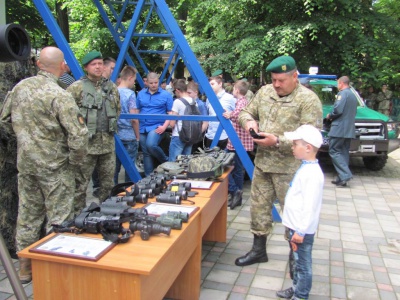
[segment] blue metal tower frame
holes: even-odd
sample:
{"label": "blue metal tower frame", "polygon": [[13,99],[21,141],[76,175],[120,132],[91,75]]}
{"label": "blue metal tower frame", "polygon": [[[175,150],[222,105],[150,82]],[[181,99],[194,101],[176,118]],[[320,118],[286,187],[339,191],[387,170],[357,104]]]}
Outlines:
{"label": "blue metal tower frame", "polygon": [[[136,67],[130,53],[134,55],[143,70],[147,73],[148,69],[140,53],[147,53],[168,54],[169,56],[160,77],[160,82],[164,79],[174,59],[176,63],[181,58],[193,78],[208,98],[216,113],[216,117],[206,116],[181,116],[120,114],[122,119],[147,119],[151,118],[165,120],[192,120],[219,121],[220,125],[211,147],[216,145],[223,130],[225,130],[251,179],[253,175],[254,166],[236,133],[230,121],[222,116],[224,110],[221,105],[211,87],[208,80],[176,21],[164,0],[140,0],[136,1],[124,0],[115,1],[107,0],[92,0],[99,12],[120,50],[111,80],[115,81],[125,61],[129,65]],[[80,78],[84,73],[46,3],[45,0],[33,0],[34,3],[58,46],[62,50],[75,78]],[[116,135],[116,152],[130,178],[136,183],[141,177],[118,137]],[[171,50],[164,50],[140,49],[141,41],[146,38],[152,38],[171,39],[173,46]],[[157,33],[147,33],[147,27],[152,17],[158,17],[164,27],[165,32]],[[122,22],[128,6],[136,6],[127,29]],[[273,212],[274,220],[281,221],[279,214],[274,207]],[[138,28],[139,18],[146,14],[142,28]],[[144,83],[139,73],[137,81],[143,87]],[[116,11],[116,6],[121,8],[120,13]]]}

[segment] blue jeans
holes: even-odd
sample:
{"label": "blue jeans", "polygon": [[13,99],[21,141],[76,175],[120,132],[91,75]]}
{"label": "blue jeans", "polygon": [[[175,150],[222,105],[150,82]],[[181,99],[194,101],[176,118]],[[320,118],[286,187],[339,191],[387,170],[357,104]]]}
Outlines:
{"label": "blue jeans", "polygon": [[[306,234],[304,237],[303,243],[297,243],[297,251],[293,251],[295,263],[294,265],[293,280],[293,285],[295,288],[295,297],[302,299],[308,299],[309,295],[312,285],[312,250],[314,239],[314,234]],[[290,240],[295,232],[293,230],[289,230],[289,234]]]}
{"label": "blue jeans", "polygon": [[[138,150],[138,142],[135,140],[129,141],[125,141],[121,140],[127,152],[133,163],[135,162],[137,156]],[[116,155],[116,164],[114,176],[114,185],[118,184],[118,176],[121,169],[121,162]],[[131,181],[129,176],[125,171],[125,182],[127,182]]]}
{"label": "blue jeans", "polygon": [[181,141],[179,137],[180,136],[172,136],[169,149],[169,160],[170,162],[174,162],[179,155],[190,155],[192,150],[192,144],[186,144]]}
{"label": "blue jeans", "polygon": [[349,168],[349,152],[351,140],[350,138],[346,138],[330,137],[329,146],[329,154],[332,160],[332,162],[338,174],[338,177],[343,181],[347,181],[352,178],[352,174]]}
{"label": "blue jeans", "polygon": [[235,192],[238,190],[243,190],[244,180],[244,168],[242,163],[236,151],[232,150],[228,150],[226,149],[227,152],[233,152],[235,153],[234,164],[234,168],[229,175],[228,180],[229,181],[228,190],[230,192]]}
{"label": "blue jeans", "polygon": [[158,134],[154,130],[149,132],[140,134],[140,144],[143,154],[144,166],[145,176],[149,176],[153,172],[154,168],[153,158],[157,159],[161,163],[167,162],[168,158],[162,149],[159,145],[163,137],[163,134]]}

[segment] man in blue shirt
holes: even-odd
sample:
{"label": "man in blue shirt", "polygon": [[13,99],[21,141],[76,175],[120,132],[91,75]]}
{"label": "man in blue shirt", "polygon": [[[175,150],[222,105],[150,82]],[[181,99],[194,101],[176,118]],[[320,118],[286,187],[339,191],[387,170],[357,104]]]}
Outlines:
{"label": "man in blue shirt", "polygon": [[[136,98],[135,93],[132,89],[135,84],[137,70],[131,66],[126,66],[121,70],[120,77],[121,81],[118,86],[118,90],[120,95],[121,113],[134,113],[136,106]],[[130,158],[134,162],[137,156],[139,139],[139,123],[137,119],[123,119],[119,118],[117,123],[118,127],[118,135],[122,142]],[[114,185],[118,184],[118,177],[121,167],[121,162],[116,156],[116,167],[114,175]],[[127,173],[125,173],[125,182],[131,181]]]}
{"label": "man in blue shirt", "polygon": [[[154,169],[153,158],[159,161],[160,164],[168,161],[168,157],[159,145],[162,139],[164,133],[170,122],[169,120],[146,119],[139,122],[140,140],[140,144],[143,154],[145,175],[148,176]],[[138,93],[137,102],[137,108],[134,113],[147,114],[170,114],[172,109],[173,99],[171,95],[166,91],[159,87],[159,79],[157,73],[152,72],[147,75],[147,81],[148,87],[143,89]]]}

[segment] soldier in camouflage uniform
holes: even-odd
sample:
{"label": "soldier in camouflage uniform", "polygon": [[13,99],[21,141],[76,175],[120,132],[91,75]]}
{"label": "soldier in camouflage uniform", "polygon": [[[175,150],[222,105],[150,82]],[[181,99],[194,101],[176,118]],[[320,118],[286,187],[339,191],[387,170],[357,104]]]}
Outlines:
{"label": "soldier in camouflage uniform", "polygon": [[[42,49],[38,62],[39,71],[38,75],[21,81],[8,95],[0,113],[0,121],[5,125],[10,123],[17,138],[17,155],[19,207],[16,238],[17,252],[38,241],[42,224],[47,216],[47,233],[51,228],[51,223],[59,224],[72,217],[75,186],[74,169],[80,164],[87,152],[88,132],[83,119],[75,102],[71,95],[60,87],[57,83],[58,78],[63,74],[64,62],[64,55],[58,48],[52,47]],[[32,281],[30,259],[20,257],[20,279],[23,284]]]}
{"label": "soldier in camouflage uniform", "polygon": [[299,84],[297,77],[297,69],[294,59],[289,56],[282,56],[273,60],[265,70],[272,73],[272,83],[261,88],[239,115],[239,124],[248,131],[252,128],[261,135],[263,139],[253,139],[258,146],[251,190],[251,231],[254,235],[253,247],[247,254],[236,259],[235,264],[239,266],[243,266],[261,262],[267,262],[266,244],[267,236],[271,232],[272,224],[272,208],[274,201],[278,198],[283,211],[284,200],[289,184],[300,164],[293,156],[291,148],[292,142],[284,137],[284,131],[293,131],[301,125],[308,124],[321,128],[322,124],[322,106],[318,97],[314,92]]}
{"label": "soldier in camouflage uniform", "polygon": [[393,95],[392,91],[388,90],[387,85],[383,83],[381,92],[379,92],[377,98],[376,97],[376,101],[378,104],[378,110],[379,112],[388,116],[390,115],[390,110],[392,95]]}
{"label": "soldier in camouflage uniform", "polygon": [[108,79],[102,77],[104,67],[101,53],[97,51],[91,51],[83,58],[82,63],[87,74],[79,80],[70,85],[67,90],[71,93],[79,107],[89,131],[89,139],[88,154],[80,165],[76,178],[75,213],[79,213],[86,205],[86,191],[93,171],[96,167],[98,171],[100,183],[99,200],[104,201],[108,197],[113,185],[113,179],[115,168],[115,153],[114,134],[117,129],[117,120],[120,110],[119,93],[116,85]]}
{"label": "soldier in camouflage uniform", "polygon": [[[15,240],[18,209],[18,191],[17,187],[18,183],[17,174],[18,176],[17,163],[17,143],[15,135],[9,122],[4,127],[0,121],[0,231],[4,239],[7,248],[12,258],[17,259]],[[0,62],[0,111],[6,96],[6,94],[21,80],[36,75],[37,72],[35,64],[37,58],[33,57],[23,61],[18,61],[3,63]]]}

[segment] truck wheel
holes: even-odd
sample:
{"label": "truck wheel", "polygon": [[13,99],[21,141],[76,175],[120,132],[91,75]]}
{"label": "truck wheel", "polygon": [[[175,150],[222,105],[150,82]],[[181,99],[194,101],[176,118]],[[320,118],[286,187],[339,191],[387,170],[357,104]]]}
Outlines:
{"label": "truck wheel", "polygon": [[369,157],[363,157],[363,160],[365,167],[371,170],[376,171],[380,170],[384,167],[386,163],[388,158],[387,155],[383,155],[385,156]]}

